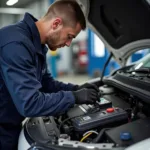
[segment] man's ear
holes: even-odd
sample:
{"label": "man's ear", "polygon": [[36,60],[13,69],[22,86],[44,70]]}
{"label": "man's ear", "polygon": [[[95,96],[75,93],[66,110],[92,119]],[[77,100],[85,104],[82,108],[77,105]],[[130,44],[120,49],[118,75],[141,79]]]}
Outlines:
{"label": "man's ear", "polygon": [[54,28],[52,29],[56,29],[61,26],[59,25],[62,25],[62,19],[60,18],[56,18],[53,22],[52,27]]}

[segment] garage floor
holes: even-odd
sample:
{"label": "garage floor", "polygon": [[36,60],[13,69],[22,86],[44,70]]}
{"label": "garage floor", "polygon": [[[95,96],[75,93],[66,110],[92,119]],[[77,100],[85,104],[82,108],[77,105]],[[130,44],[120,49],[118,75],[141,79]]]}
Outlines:
{"label": "garage floor", "polygon": [[88,75],[65,75],[67,76],[63,76],[56,78],[56,79],[65,83],[81,84],[86,82],[87,81],[91,79]]}

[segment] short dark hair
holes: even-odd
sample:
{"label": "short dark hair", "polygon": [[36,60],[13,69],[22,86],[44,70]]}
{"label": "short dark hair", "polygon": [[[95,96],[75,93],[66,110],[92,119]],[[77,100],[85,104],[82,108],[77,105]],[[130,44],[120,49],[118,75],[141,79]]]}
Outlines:
{"label": "short dark hair", "polygon": [[86,22],[84,14],[81,8],[77,2],[73,0],[61,0],[54,2],[49,8],[45,16],[43,16],[47,19],[53,18],[56,17],[61,17],[63,21],[66,26],[70,26],[75,27],[76,24],[79,23],[80,23],[80,24],[83,31],[86,27]]}

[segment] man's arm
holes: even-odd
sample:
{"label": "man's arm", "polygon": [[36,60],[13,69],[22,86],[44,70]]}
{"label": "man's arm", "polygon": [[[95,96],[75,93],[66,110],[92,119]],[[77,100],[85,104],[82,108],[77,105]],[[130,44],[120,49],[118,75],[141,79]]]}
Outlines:
{"label": "man's arm", "polygon": [[57,92],[62,90],[65,91],[73,91],[77,89],[78,85],[74,85],[70,83],[66,84],[62,82],[56,80],[52,77],[50,73],[49,74],[46,68],[46,73],[43,75],[42,80],[42,91],[47,92],[45,93],[53,92]]}
{"label": "man's arm", "polygon": [[61,90],[68,91],[74,91],[79,90],[84,88],[89,89],[94,89],[98,92],[99,92],[99,88],[95,85],[90,83],[85,83],[81,85],[74,85],[70,83],[66,84],[65,83],[54,80],[50,73],[47,72],[47,70],[44,76],[43,75],[42,84],[42,91],[43,91],[47,93],[48,92],[56,92]]}
{"label": "man's arm", "polygon": [[0,49],[0,64],[2,76],[3,78],[14,103],[17,109],[20,114],[26,117],[31,117],[49,115],[57,115],[60,113],[65,111],[75,103],[75,100],[73,95],[71,91],[60,91],[56,93],[47,93],[41,92],[38,90],[42,88],[42,87],[41,83],[37,80],[36,75],[36,69],[34,65],[32,56],[30,51],[26,46],[21,43],[16,43],[14,42],[7,45]]}

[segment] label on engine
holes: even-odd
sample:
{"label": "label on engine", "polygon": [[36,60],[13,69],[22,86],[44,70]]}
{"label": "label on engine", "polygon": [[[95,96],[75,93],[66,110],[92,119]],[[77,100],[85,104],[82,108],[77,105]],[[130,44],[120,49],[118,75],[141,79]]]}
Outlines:
{"label": "label on engine", "polygon": [[109,101],[104,98],[100,98],[100,104],[104,104],[109,103],[111,102]]}
{"label": "label on engine", "polygon": [[90,116],[87,116],[83,117],[83,121],[84,119],[86,121],[91,119],[91,117]]}

